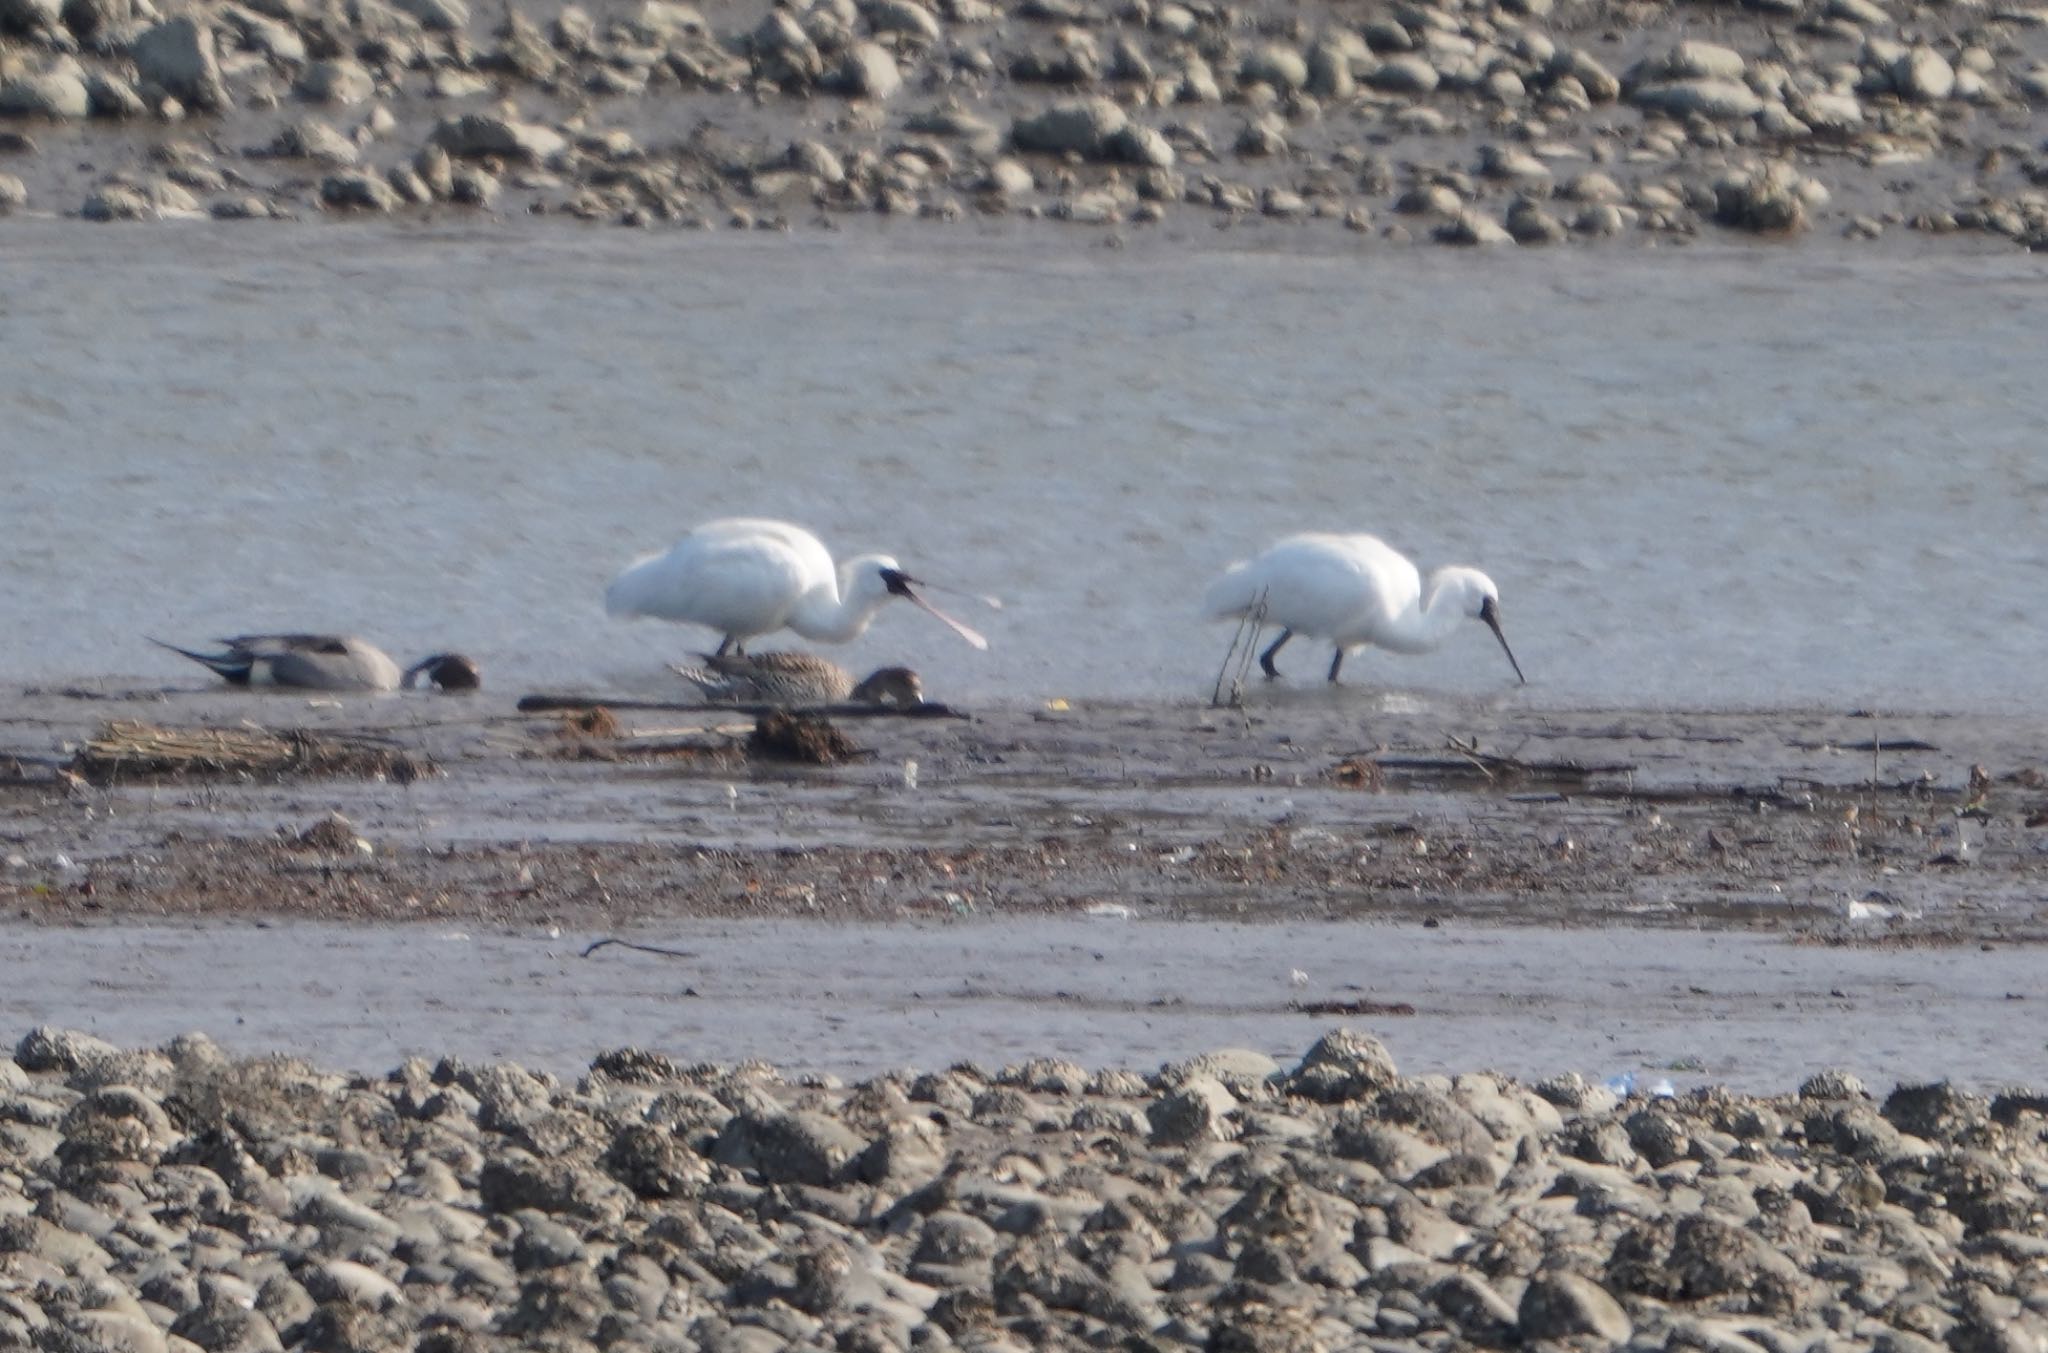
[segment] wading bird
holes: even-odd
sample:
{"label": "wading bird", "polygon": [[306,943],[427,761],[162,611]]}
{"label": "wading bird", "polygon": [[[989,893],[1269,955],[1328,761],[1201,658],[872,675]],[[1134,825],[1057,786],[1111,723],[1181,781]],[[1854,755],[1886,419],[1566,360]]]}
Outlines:
{"label": "wading bird", "polygon": [[1267,677],[1278,677],[1274,656],[1296,634],[1329,639],[1337,647],[1327,677],[1334,684],[1347,650],[1367,645],[1412,655],[1437,649],[1465,618],[1479,619],[1493,631],[1520,680],[1525,680],[1501,629],[1497,586],[1483,573],[1470,567],[1448,566],[1434,570],[1425,582],[1409,560],[1370,534],[1308,533],[1285,538],[1250,560],[1231,565],[1208,590],[1204,610],[1210,619],[1244,619],[1264,604],[1263,620],[1283,627],[1280,635],[1259,657]]}
{"label": "wading bird", "polygon": [[442,691],[471,691],[481,686],[479,665],[464,655],[448,653],[431,655],[403,672],[382,649],[358,637],[309,634],[241,635],[215,641],[223,646],[222,653],[201,653],[151,638],[151,642],[204,665],[234,685],[338,691],[387,691],[414,686],[423,675]]}
{"label": "wading bird", "polygon": [[945,623],[976,649],[988,647],[982,635],[932,606],[913,587],[931,585],[911,577],[888,555],[860,555],[835,568],[831,555],[814,534],[792,524],[773,520],[736,518],[711,521],[694,528],[668,551],[642,557],[619,574],[606,591],[606,609],[614,617],[648,617],[703,625],[722,635],[717,654],[740,653],[749,639],[786,628],[816,642],[846,642],[863,632],[881,606],[900,596]]}
{"label": "wading bird", "polygon": [[827,659],[807,652],[784,651],[747,655],[701,654],[702,667],[672,666],[672,670],[701,689],[708,700],[721,702],[799,705],[853,703],[913,707],[923,703],[921,679],[915,671],[901,666],[882,667],[857,684],[848,670]]}

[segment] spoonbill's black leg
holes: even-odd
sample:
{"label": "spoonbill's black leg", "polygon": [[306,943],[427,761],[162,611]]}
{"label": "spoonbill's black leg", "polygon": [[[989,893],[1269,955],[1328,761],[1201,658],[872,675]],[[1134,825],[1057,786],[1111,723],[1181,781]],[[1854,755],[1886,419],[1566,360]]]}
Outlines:
{"label": "spoonbill's black leg", "polygon": [[1328,673],[1328,682],[1335,685],[1339,678],[1339,671],[1345,655],[1343,650],[1340,646],[1335,652]]}
{"label": "spoonbill's black leg", "polygon": [[1267,677],[1276,679],[1280,675],[1274,663],[1275,656],[1293,635],[1291,630],[1283,629],[1278,638],[1260,655],[1259,662]]}

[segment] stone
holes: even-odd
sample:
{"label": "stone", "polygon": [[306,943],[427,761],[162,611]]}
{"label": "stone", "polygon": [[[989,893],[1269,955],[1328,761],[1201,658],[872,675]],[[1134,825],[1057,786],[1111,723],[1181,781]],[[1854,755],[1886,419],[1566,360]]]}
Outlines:
{"label": "stone", "polygon": [[1652,83],[1639,87],[1632,98],[1637,106],[1677,118],[1696,116],[1719,120],[1753,117],[1764,109],[1764,100],[1746,85],[1732,80],[1705,78]]}
{"label": "stone", "polygon": [[155,25],[137,36],[130,45],[129,54],[143,83],[170,93],[189,107],[205,110],[223,110],[229,102],[217,60],[213,30],[189,15]]}
{"label": "stone", "polygon": [[61,26],[62,0],[0,0],[0,33],[23,35],[54,32]]}
{"label": "stone", "polygon": [[1437,226],[1432,235],[1439,243],[1461,246],[1489,246],[1514,243],[1514,238],[1502,224],[1475,210],[1468,210],[1459,212],[1456,217]]}
{"label": "stone", "polygon": [[1525,245],[1538,245],[1564,242],[1569,236],[1569,230],[1562,221],[1531,200],[1523,198],[1511,205],[1505,221],[1506,228],[1516,242]]}
{"label": "stone", "polygon": [[1339,1103],[1391,1086],[1398,1078],[1396,1067],[1384,1044],[1372,1035],[1339,1028],[1318,1039],[1284,1083],[1287,1093],[1326,1103]]}
{"label": "stone", "polygon": [[871,30],[878,34],[888,33],[902,35],[926,44],[937,44],[943,35],[938,19],[923,5],[913,0],[874,0],[865,8],[865,17]]}
{"label": "stone", "polygon": [[441,120],[430,140],[453,157],[491,156],[523,163],[541,163],[566,148],[566,138],[550,128],[491,114],[472,113]]}
{"label": "stone", "polygon": [[398,194],[384,178],[366,172],[351,172],[326,176],[320,184],[320,200],[323,206],[336,210],[362,210],[382,213],[392,211],[403,203]]}
{"label": "stone", "polygon": [[77,63],[69,57],[62,57],[39,72],[19,75],[0,83],[0,117],[32,117],[60,121],[84,119],[91,112],[91,100],[88,85]]}
{"label": "stone", "polygon": [[[360,151],[354,142],[318,119],[304,118],[289,124],[281,130],[269,148],[270,154],[286,158],[304,158],[320,164],[341,167],[354,166],[360,161]],[[345,828],[351,841],[354,835],[352,829]]]}
{"label": "stone", "polygon": [[1368,76],[1368,83],[1378,90],[1391,93],[1425,96],[1435,91],[1442,78],[1426,58],[1417,55],[1403,54],[1386,59]]}
{"label": "stone", "polygon": [[23,1069],[30,1072],[75,1072],[119,1059],[122,1054],[115,1046],[90,1034],[40,1025],[22,1037],[15,1049],[14,1060]]}
{"label": "stone", "polygon": [[466,0],[390,0],[394,7],[418,20],[422,27],[437,32],[461,32],[469,27],[471,16]]}
{"label": "stone", "polygon": [[1171,168],[1176,163],[1176,152],[1163,133],[1153,128],[1135,123],[1129,123],[1108,138],[1103,145],[1103,158],[1117,162],[1159,169]]}
{"label": "stone", "polygon": [[849,97],[881,101],[889,99],[902,87],[903,78],[894,58],[887,49],[874,42],[859,42],[849,48],[842,59],[835,80],[836,87]]}
{"label": "stone", "polygon": [[1056,154],[1075,153],[1086,159],[1104,159],[1112,138],[1123,132],[1129,122],[1127,116],[1114,102],[1103,98],[1060,99],[1038,114],[1018,119],[1012,126],[1011,141],[1019,150],[1048,152]]}
{"label": "stone", "polygon": [[29,198],[25,184],[19,177],[11,174],[0,173],[0,214],[28,205]]}
{"label": "stone", "polygon": [[1773,162],[1760,168],[1726,174],[1713,185],[1716,221],[1760,233],[1796,233],[1807,228],[1806,195],[1801,175],[1783,162]]}
{"label": "stone", "polygon": [[94,71],[87,81],[90,114],[94,117],[114,119],[131,119],[146,116],[149,110],[146,103],[132,85],[118,75],[103,71]]}
{"label": "stone", "polygon": [[1527,1340],[1558,1340],[1593,1338],[1615,1346],[1627,1342],[1633,1334],[1632,1322],[1618,1301],[1600,1284],[1578,1273],[1554,1270],[1536,1274],[1524,1289],[1516,1312],[1520,1334]]}
{"label": "stone", "polygon": [[1232,1135],[1227,1126],[1228,1116],[1237,1109],[1237,1101],[1220,1082],[1212,1078],[1195,1077],[1155,1102],[1146,1110],[1152,1141],[1164,1145],[1185,1146],[1200,1141],[1226,1140]]}
{"label": "stone", "polygon": [[1942,55],[1931,47],[1922,44],[1914,47],[1893,62],[1889,71],[1891,85],[1901,97],[1918,102],[1937,102],[1947,100],[1956,92],[1957,72]]}
{"label": "stone", "polygon": [[374,96],[376,87],[370,72],[359,62],[346,57],[315,62],[308,66],[293,86],[293,92],[299,98],[308,102],[346,106],[362,103]]}
{"label": "stone", "polygon": [[1243,84],[1265,84],[1283,93],[1302,89],[1307,85],[1309,77],[1308,65],[1302,54],[1291,47],[1276,43],[1268,43],[1255,49],[1245,57],[1239,68],[1239,81]]}
{"label": "stone", "polygon": [[832,1118],[809,1112],[763,1115],[750,1112],[734,1116],[721,1131],[711,1152],[714,1161],[757,1172],[765,1181],[826,1185],[865,1148],[866,1142]]}

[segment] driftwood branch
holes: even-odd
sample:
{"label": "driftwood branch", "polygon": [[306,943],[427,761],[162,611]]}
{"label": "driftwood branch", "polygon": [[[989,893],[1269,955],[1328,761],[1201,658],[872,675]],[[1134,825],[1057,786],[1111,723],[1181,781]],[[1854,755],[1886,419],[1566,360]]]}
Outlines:
{"label": "driftwood branch", "polygon": [[652,701],[563,694],[537,693],[522,697],[516,707],[522,714],[603,709],[643,712],[709,712],[756,717],[773,713],[800,714],[832,718],[864,718],[887,717],[971,720],[971,714],[942,703],[928,702],[912,706],[894,706],[859,704],[788,706],[761,703]]}
{"label": "driftwood branch", "polygon": [[665,957],[684,959],[694,958],[699,956],[696,952],[678,950],[631,941],[615,937],[606,937],[593,942],[580,953],[586,959],[599,949],[609,945],[616,945],[621,947]]}

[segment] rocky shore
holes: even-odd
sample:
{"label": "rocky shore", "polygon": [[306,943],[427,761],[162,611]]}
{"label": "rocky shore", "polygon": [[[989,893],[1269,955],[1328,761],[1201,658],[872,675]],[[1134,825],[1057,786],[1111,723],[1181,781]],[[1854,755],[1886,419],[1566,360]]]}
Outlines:
{"label": "rocky shore", "polygon": [[638,226],[812,228],[870,214],[948,221],[1011,215],[1114,227],[1320,224],[1390,241],[1539,244],[1595,238],[1682,239],[1707,230],[1874,238],[1896,227],[2040,244],[2048,240],[2048,9],[2022,3],[1801,0],[1660,4],[1590,0],[1411,0],[1362,8],[1312,1],[1245,6],[1194,0],[725,0],[493,6],[476,13],[465,0],[0,0],[0,210],[109,220],[377,215],[555,217]]}
{"label": "rocky shore", "polygon": [[574,1085],[509,1064],[409,1063],[380,1078],[339,1073],[281,1058],[233,1059],[200,1034],[142,1052],[43,1027],[0,1063],[0,1348],[166,1350],[983,1348],[1436,1349],[1456,1347],[2037,1350],[2048,1333],[2048,1245],[2041,1221],[2048,1097],[2014,1092],[1986,1100],[1941,1085],[1901,1086],[1878,1100],[1846,1074],[1820,1073],[1786,1097],[1627,1097],[1568,1076],[1528,1087],[1490,1074],[1405,1078],[1371,1035],[1336,1029],[1289,1067],[1252,1051],[1215,1052],[1145,1074],[1040,1060],[878,1077],[856,1085],[784,1078],[768,1065],[693,1066],[631,1048],[601,1056]]}

